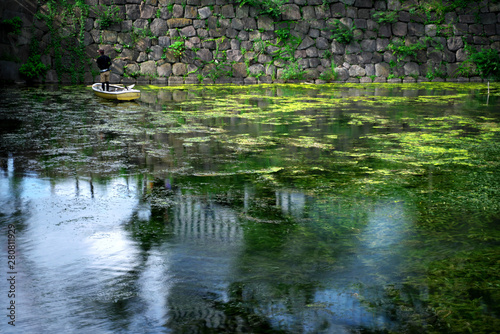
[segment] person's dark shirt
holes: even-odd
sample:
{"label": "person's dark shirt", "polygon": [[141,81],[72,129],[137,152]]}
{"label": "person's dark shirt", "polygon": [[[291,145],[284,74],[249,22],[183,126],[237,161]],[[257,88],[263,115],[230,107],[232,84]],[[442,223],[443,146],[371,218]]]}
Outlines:
{"label": "person's dark shirt", "polygon": [[97,66],[102,70],[109,69],[111,65],[111,60],[108,56],[104,55],[103,55],[97,58]]}

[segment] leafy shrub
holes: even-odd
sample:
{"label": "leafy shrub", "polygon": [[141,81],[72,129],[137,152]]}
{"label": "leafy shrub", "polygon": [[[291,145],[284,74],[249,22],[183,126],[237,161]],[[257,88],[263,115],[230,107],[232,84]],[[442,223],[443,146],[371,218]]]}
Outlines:
{"label": "leafy shrub", "polygon": [[247,4],[253,7],[260,9],[260,15],[268,15],[274,18],[278,18],[282,13],[281,8],[284,4],[288,2],[287,0],[236,0],[240,3],[240,7]]}
{"label": "leafy shrub", "polygon": [[398,13],[396,12],[377,12],[373,14],[373,17],[375,21],[381,24],[384,23],[394,23],[397,21],[398,17]]}
{"label": "leafy shrub", "polygon": [[15,16],[15,17],[1,21],[1,24],[2,28],[10,34],[19,35],[21,32],[22,25],[22,20],[19,16]]}
{"label": "leafy shrub", "polygon": [[283,70],[282,77],[282,79],[286,81],[289,80],[303,80],[306,72],[298,62],[297,60],[292,62]]}
{"label": "leafy shrub", "polygon": [[483,49],[479,51],[471,53],[470,59],[476,66],[480,76],[483,78],[496,77],[500,77],[500,59],[499,55],[497,51],[493,49]]}
{"label": "leafy shrub", "polygon": [[493,49],[482,49],[478,51],[474,48],[470,46],[466,45],[465,48],[468,55],[467,60],[462,63],[459,67],[457,71],[458,75],[468,77],[475,75],[479,75],[483,78],[500,78],[500,59],[499,55],[497,51]]}
{"label": "leafy shrub", "polygon": [[186,48],[185,47],[185,42],[182,40],[180,40],[175,42],[169,46],[169,50],[171,50],[176,57],[180,57],[182,55]]}
{"label": "leafy shrub", "polygon": [[425,45],[419,42],[414,44],[406,45],[405,40],[400,40],[402,41],[396,41],[392,42],[388,45],[388,49],[392,51],[395,56],[396,54],[398,61],[400,61],[409,56],[410,57],[414,57],[417,55],[417,51],[420,50],[426,49]]}
{"label": "leafy shrub", "polygon": [[39,54],[34,54],[29,57],[26,63],[22,65],[19,69],[20,73],[24,75],[30,79],[35,79],[41,76],[44,78],[48,69],[46,65],[41,62],[41,55]]}
{"label": "leafy shrub", "polygon": [[280,39],[281,40],[287,40],[289,38],[290,34],[290,29],[289,27],[287,28],[279,29],[275,31],[275,33]]}
{"label": "leafy shrub", "polygon": [[332,61],[330,69],[326,70],[320,74],[319,78],[323,80],[328,82],[337,80],[339,75],[338,74],[335,70],[336,64]]}
{"label": "leafy shrub", "polygon": [[330,27],[331,34],[332,32],[331,38],[342,44],[349,44],[354,38],[354,31],[356,28],[356,26],[349,27],[341,22],[340,20],[336,19],[331,23],[332,27]]}
{"label": "leafy shrub", "polygon": [[120,16],[120,12],[118,7],[112,5],[108,6],[104,4],[98,5],[92,6],[97,16],[98,21],[101,29],[106,29],[114,24],[122,22],[124,20]]}

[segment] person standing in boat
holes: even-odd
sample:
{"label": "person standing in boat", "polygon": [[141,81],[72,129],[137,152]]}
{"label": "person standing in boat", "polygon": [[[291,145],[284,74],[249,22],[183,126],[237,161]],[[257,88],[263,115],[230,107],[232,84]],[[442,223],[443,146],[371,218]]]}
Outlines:
{"label": "person standing in boat", "polygon": [[102,85],[102,90],[105,91],[109,91],[110,71],[111,64],[111,60],[108,56],[104,54],[104,50],[99,48],[98,52],[100,55],[96,60],[98,68],[100,69],[100,77]]}

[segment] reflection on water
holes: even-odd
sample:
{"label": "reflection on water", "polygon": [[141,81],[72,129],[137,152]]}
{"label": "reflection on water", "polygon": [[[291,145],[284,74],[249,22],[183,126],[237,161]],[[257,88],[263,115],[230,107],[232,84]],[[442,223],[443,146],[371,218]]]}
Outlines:
{"label": "reflection on water", "polygon": [[[247,209],[222,205],[211,199],[182,193],[179,188],[171,193],[173,206],[155,213],[143,198],[149,187],[146,179],[129,176],[101,180],[83,177],[55,179],[42,178],[34,174],[20,175],[15,172],[15,158],[11,157],[1,179],[3,221],[15,222],[18,227],[18,250],[19,294],[17,300],[20,317],[17,329],[26,332],[89,332],[94,330],[100,333],[133,332],[197,332],[207,328],[225,332],[248,332],[268,329],[313,333],[321,332],[349,332],[350,328],[388,329],[392,323],[359,301],[359,289],[352,286],[355,281],[370,285],[370,268],[359,263],[375,256],[382,256],[386,249],[374,250],[371,241],[378,228],[390,229],[393,222],[384,221],[377,210],[389,210],[393,214],[399,210],[389,206],[376,209],[364,237],[350,263],[340,272],[308,269],[299,285],[273,279],[273,263],[281,258],[265,258],[274,254],[261,249],[260,256],[248,262],[248,247],[245,232],[247,223],[242,214]],[[304,194],[282,190],[276,192],[275,201],[285,214],[298,218],[307,215],[306,206],[314,204]],[[131,225],[145,224],[160,219],[165,236],[152,245],[140,241],[145,239]],[[389,245],[401,237],[393,230],[387,234],[377,237],[379,243]],[[249,202],[256,200],[257,193],[247,186],[243,196]],[[281,274],[297,271],[280,265]],[[245,258],[244,269],[240,265],[241,258]],[[298,265],[305,259],[296,259]]]}
{"label": "reflection on water", "polygon": [[[425,178],[418,158],[426,159],[425,152],[412,157],[407,151],[401,168],[395,139],[402,133],[414,134],[419,131],[415,119],[456,112],[452,101],[422,111],[403,100],[404,110],[385,109],[388,97],[414,99],[435,94],[431,89],[406,90],[383,87],[372,89],[306,90],[301,96],[296,89],[277,86],[248,95],[243,91],[233,93],[221,87],[222,97],[213,97],[214,92],[201,89],[145,91],[138,103],[116,103],[91,97],[76,90],[31,90],[16,92],[5,99],[1,117],[9,122],[2,124],[0,147],[0,244],[7,245],[7,225],[16,225],[17,315],[16,329],[0,324],[3,333],[375,333],[406,331],[409,315],[403,312],[411,306],[399,304],[392,292],[402,287],[409,272],[402,272],[416,229],[416,193],[431,191],[425,187],[433,180],[431,171]],[[409,177],[417,179],[425,186],[412,193]],[[413,298],[427,293],[425,287],[409,293]],[[7,291],[7,280],[1,279],[0,290]],[[380,135],[380,147],[369,142]],[[446,90],[439,96],[456,94]]]}

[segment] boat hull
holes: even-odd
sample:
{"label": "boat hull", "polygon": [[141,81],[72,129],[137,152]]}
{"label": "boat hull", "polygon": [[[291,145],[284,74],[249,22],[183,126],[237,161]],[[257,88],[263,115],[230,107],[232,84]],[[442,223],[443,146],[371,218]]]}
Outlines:
{"label": "boat hull", "polygon": [[97,83],[91,86],[93,90],[95,95],[99,97],[112,100],[125,101],[129,101],[134,100],[140,98],[140,91],[133,89],[127,89],[123,87],[114,85],[110,85],[110,91],[102,91],[101,87],[102,87],[100,83]]}

